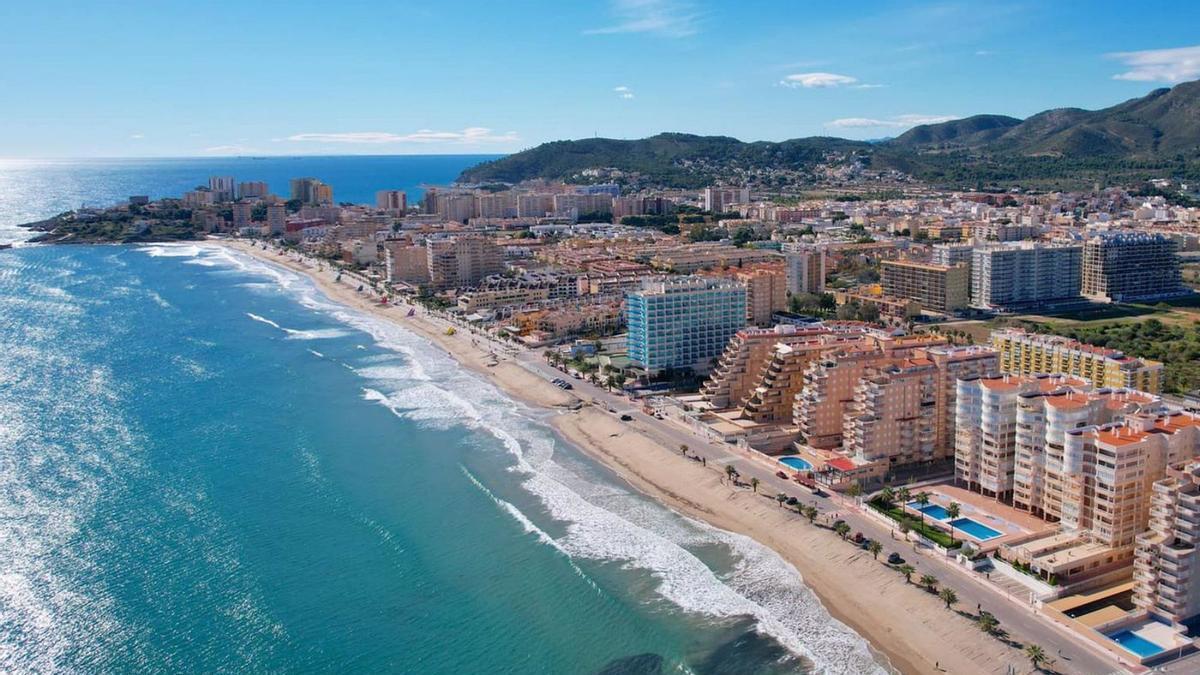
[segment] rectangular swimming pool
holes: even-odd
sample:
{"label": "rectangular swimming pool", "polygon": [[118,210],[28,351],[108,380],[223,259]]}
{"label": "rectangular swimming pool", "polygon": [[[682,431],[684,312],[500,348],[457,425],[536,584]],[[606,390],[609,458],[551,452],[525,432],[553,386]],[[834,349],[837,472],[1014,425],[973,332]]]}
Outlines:
{"label": "rectangular swimming pool", "polygon": [[922,512],[926,515],[937,520],[942,521],[949,519],[949,513],[943,506],[936,504],[930,504],[922,506],[916,501],[908,503],[908,506],[917,511]]}
{"label": "rectangular swimming pool", "polygon": [[1144,658],[1156,655],[1166,650],[1163,647],[1129,630],[1124,630],[1108,636],[1108,637],[1119,644],[1124,648],[1140,657]]}
{"label": "rectangular swimming pool", "polygon": [[955,528],[978,540],[984,541],[1004,535],[1001,532],[969,518],[959,518],[949,523]]}

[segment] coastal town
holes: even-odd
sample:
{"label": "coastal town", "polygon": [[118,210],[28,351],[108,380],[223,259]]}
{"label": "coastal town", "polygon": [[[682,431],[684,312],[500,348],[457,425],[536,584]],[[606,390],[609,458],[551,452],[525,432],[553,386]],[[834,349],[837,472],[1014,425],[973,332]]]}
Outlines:
{"label": "coastal town", "polygon": [[738,186],[632,192],[615,181],[620,172],[597,168],[583,185],[538,180],[512,185],[430,187],[415,204],[400,190],[380,190],[373,205],[337,203],[333,187],[316,178],[292,179],[286,197],[273,195],[266,184],[219,176],[178,198],[131,197],[125,205],[62,214],[54,223],[119,223],[135,232],[161,232],[164,222],[184,218],[195,231],[267,257],[319,269],[400,321],[424,319],[434,339],[469,336],[486,369],[506,360],[524,369],[525,388],[558,388],[563,409],[593,408],[616,426],[639,427],[682,466],[709,469],[727,489],[746,491],[833,535],[823,546],[843,547],[887,568],[980,629],[978,640],[992,640],[1038,668],[1082,671],[1196,668],[1200,585],[1200,382],[1192,371],[1200,306],[1192,288],[1200,262],[1200,209],[1179,198],[1189,187],[1162,181],[1138,192],[1113,188],[1077,193],[906,192],[902,184],[801,199]]}

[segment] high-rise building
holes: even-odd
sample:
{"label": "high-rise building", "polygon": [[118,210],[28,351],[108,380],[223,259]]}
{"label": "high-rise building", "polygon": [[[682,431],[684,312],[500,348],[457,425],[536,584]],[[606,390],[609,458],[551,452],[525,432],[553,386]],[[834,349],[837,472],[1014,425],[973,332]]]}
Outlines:
{"label": "high-rise building", "polygon": [[430,280],[428,254],[424,246],[415,245],[405,240],[385,240],[383,244],[387,277],[390,282],[403,282],[416,285],[426,283]]}
{"label": "high-rise building", "polygon": [[826,257],[824,249],[818,246],[789,242],[783,245],[782,250],[785,255],[787,274],[787,291],[791,294],[819,294],[825,292],[826,264]]}
{"label": "high-rise building", "polygon": [[406,193],[401,190],[381,190],[376,192],[376,208],[398,214],[404,214],[407,210],[407,200]]}
{"label": "high-rise building", "polygon": [[740,188],[731,188],[709,187],[704,189],[701,198],[701,206],[703,210],[718,213],[726,212],[733,204],[746,204],[750,202],[749,189],[744,187]]}
{"label": "high-rise building", "polygon": [[1016,244],[974,248],[971,265],[971,305],[977,308],[991,310],[1013,310],[1051,303],[1068,301],[1079,298],[1082,278],[1082,247],[1077,245],[1063,246],[1025,242]]}
{"label": "high-rise building", "polygon": [[1143,301],[1175,296],[1188,292],[1182,284],[1177,241],[1160,234],[1124,232],[1094,236],[1084,243],[1082,293],[1095,300],[1116,302]]}
{"label": "high-rise building", "polygon": [[521,218],[543,218],[554,211],[554,195],[548,194],[522,194],[517,196],[517,215]]}
{"label": "high-rise building", "polygon": [[1004,373],[1023,375],[1051,373],[1061,373],[1083,377],[1099,387],[1128,388],[1157,394],[1161,392],[1164,368],[1162,363],[1129,356],[1122,351],[1089,345],[1062,336],[1031,333],[1013,327],[992,331],[991,344],[1000,354],[1000,370]]}
{"label": "high-rise building", "polygon": [[232,204],[232,217],[233,229],[238,230],[251,225],[254,203],[247,201],[239,201]]}
{"label": "high-rise building", "polygon": [[883,291],[885,295],[916,300],[924,309],[940,313],[951,313],[962,309],[968,306],[969,270],[966,265],[946,266],[903,260],[885,260],[881,262]]}
{"label": "high-rise building", "polygon": [[238,183],[237,188],[237,197],[240,199],[260,199],[266,197],[269,193],[268,183],[260,181],[251,181]]}
{"label": "high-rise building", "polygon": [[773,315],[777,312],[786,310],[788,306],[786,287],[786,271],[781,263],[759,262],[740,267],[726,268],[705,273],[709,276],[717,276],[732,279],[744,285],[747,291],[747,322],[758,327],[769,327],[774,325]]}
{"label": "high-rise building", "polygon": [[286,229],[287,210],[285,204],[268,204],[266,208],[267,229],[270,234],[275,235],[284,233]]}
{"label": "high-rise building", "polygon": [[430,282],[434,288],[443,289],[473,286],[489,275],[504,272],[503,251],[492,238],[475,235],[457,235],[451,238],[431,240],[427,244],[427,265],[429,272]]}
{"label": "high-rise building", "polygon": [[214,201],[218,202],[231,202],[235,197],[235,179],[231,176],[213,176],[209,178],[209,188],[214,196]]}
{"label": "high-rise building", "polygon": [[309,177],[290,179],[290,200],[298,200],[303,204],[313,205],[333,203],[332,187],[315,178]]}
{"label": "high-rise building", "polygon": [[709,369],[711,360],[720,355],[731,337],[745,325],[746,307],[746,288],[736,282],[708,277],[686,276],[646,282],[640,290],[629,292],[626,297],[628,333],[628,355],[633,362],[652,372],[670,368]]}
{"label": "high-rise building", "polygon": [[517,200],[512,192],[504,191],[504,192],[476,195],[476,201],[475,210],[478,217],[488,219],[505,219],[516,218],[518,214]]}
{"label": "high-rise building", "polygon": [[440,193],[437,200],[437,215],[445,220],[462,223],[466,223],[472,218],[476,216],[474,195],[466,194]]}
{"label": "high-rise building", "polygon": [[1165,477],[1153,483],[1148,531],[1137,537],[1134,570],[1134,603],[1138,607],[1173,624],[1185,624],[1200,614],[1200,461],[1190,459],[1168,467]]}
{"label": "high-rise building", "polygon": [[613,211],[613,197],[605,193],[598,194],[559,194],[553,196],[553,209],[555,213],[565,217],[596,216],[611,216]]}

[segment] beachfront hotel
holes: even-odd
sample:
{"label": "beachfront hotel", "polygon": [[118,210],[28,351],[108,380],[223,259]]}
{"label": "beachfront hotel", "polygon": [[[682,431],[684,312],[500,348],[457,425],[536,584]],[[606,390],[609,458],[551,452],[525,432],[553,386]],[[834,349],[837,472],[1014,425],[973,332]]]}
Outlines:
{"label": "beachfront hotel", "polygon": [[692,368],[698,371],[708,371],[713,359],[721,354],[731,338],[745,325],[746,309],[746,290],[744,285],[728,280],[706,277],[687,276],[645,282],[641,289],[626,293],[626,306],[628,333],[628,355],[633,362],[650,372],[656,372],[669,368]]}
{"label": "beachfront hotel", "polygon": [[916,300],[926,310],[947,314],[966,308],[969,302],[970,271],[966,265],[945,266],[906,260],[883,260],[881,264],[881,281],[885,295]]}
{"label": "beachfront hotel", "polygon": [[1127,388],[1158,394],[1162,391],[1163,363],[1131,357],[1118,350],[1098,347],[1057,335],[1032,333],[1016,328],[1007,328],[991,332],[991,343],[1000,355],[1001,372],[1018,375],[1061,373],[1086,378],[1098,387]]}
{"label": "beachfront hotel", "polygon": [[484,236],[470,235],[457,235],[449,238],[429,240],[426,245],[429,276],[431,285],[437,289],[457,288],[476,285],[487,276],[504,272],[503,252],[493,239]]}

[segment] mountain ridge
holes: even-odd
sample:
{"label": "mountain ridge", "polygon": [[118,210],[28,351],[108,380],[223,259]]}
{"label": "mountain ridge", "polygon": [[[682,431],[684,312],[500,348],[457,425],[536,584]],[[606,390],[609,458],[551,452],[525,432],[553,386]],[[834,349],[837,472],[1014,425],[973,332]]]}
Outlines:
{"label": "mountain ridge", "polygon": [[815,136],[778,141],[744,141],[728,136],[704,136],[670,131],[635,140],[598,138],[550,142],[466,169],[459,182],[515,182],[536,178],[568,180],[586,169],[606,167],[640,175],[647,183],[689,188],[732,177],[781,171],[805,173],[837,157],[841,163],[862,162],[874,169],[897,169],[929,183],[989,182],[999,185],[1032,182],[1091,181],[1097,179],[1123,179],[1144,173],[1167,171],[1187,178],[1200,177],[1200,80],[1162,88],[1099,110],[1066,107],[1047,110],[1022,119],[1004,115],[984,114],[915,127],[892,139],[874,142]]}

